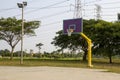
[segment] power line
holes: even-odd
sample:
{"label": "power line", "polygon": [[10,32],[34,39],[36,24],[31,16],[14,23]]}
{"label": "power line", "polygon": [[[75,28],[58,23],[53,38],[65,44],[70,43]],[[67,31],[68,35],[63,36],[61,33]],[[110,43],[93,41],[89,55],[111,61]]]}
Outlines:
{"label": "power line", "polygon": [[108,7],[106,8],[101,8],[104,9],[119,9],[120,7]]}
{"label": "power line", "polygon": [[[57,5],[61,4],[67,1],[70,1],[68,0],[63,0],[65,1],[58,2],[47,6],[43,7],[33,10],[26,12],[25,13],[29,14],[40,10],[43,9],[44,9]],[[22,15],[20,14],[16,15],[14,16],[17,16]]]}
{"label": "power line", "polygon": [[[41,10],[39,9],[44,9],[57,8],[67,7],[69,5],[63,6],[55,6],[58,5],[57,3],[63,4],[62,3],[63,1],[59,2],[56,3],[56,4],[57,5],[53,5],[53,4],[43,7],[38,8],[40,7],[37,8],[32,8],[35,9],[37,11]],[[46,16],[39,17],[42,19],[47,18],[58,15],[63,14],[67,12],[71,12],[69,11],[62,11],[64,12],[60,12]],[[113,9],[119,9],[120,7],[105,7],[107,8],[102,8],[102,10],[106,9],[104,10]],[[16,8],[7,8],[5,9],[1,9],[0,11],[5,11],[14,9],[18,9]],[[112,2],[104,3],[105,4],[109,4],[113,3],[114,4],[119,2],[120,1],[116,2]],[[111,14],[112,15],[109,14],[107,15],[100,15],[103,16],[115,16]],[[95,10],[93,9],[85,9],[88,11]],[[22,14],[17,14],[19,15],[15,15],[18,16]],[[31,12],[29,11],[25,13]],[[34,12],[32,9],[31,14],[32,12],[33,11]],[[64,0],[67,1],[69,0]],[[90,3],[85,3],[88,4]],[[26,8],[29,9],[31,8]],[[103,4],[102,2],[101,4]],[[49,7],[48,8],[48,6],[49,6]],[[51,6],[51,7],[50,8],[50,6]]]}
{"label": "power line", "polygon": [[[15,5],[14,7],[4,9],[0,9],[0,13],[3,12],[11,10],[18,9],[18,7],[17,9]],[[36,1],[33,2],[33,0],[31,1],[30,2],[34,3]],[[38,1],[39,1],[40,0],[38,0]]]}
{"label": "power line", "polygon": [[[54,7],[42,8],[43,9],[47,9],[58,8],[69,7],[69,5],[64,5],[66,6],[58,6]],[[30,8],[26,8],[29,9],[40,9],[40,7],[28,7]]]}
{"label": "power line", "polygon": [[[107,12],[106,10],[109,10],[109,13],[111,9],[112,10],[120,9],[120,7],[104,7],[106,8],[102,7],[102,11]],[[88,11],[91,12],[93,12],[91,11],[96,9],[90,8],[92,9],[87,8],[85,9],[83,10],[86,10],[88,13]]]}
{"label": "power line", "polygon": [[59,15],[64,14],[72,11],[68,10],[68,11],[64,11],[53,14],[47,16],[43,16],[38,18],[33,18],[36,19],[43,19],[46,18],[44,19],[48,18]]}
{"label": "power line", "polygon": [[[66,5],[66,6],[50,7],[50,6],[55,6],[55,5],[50,5],[45,7],[38,7],[38,8],[29,8],[27,7],[27,9],[37,9],[38,10],[38,9],[60,8],[60,7],[68,7],[69,5]],[[1,11],[7,11],[7,10],[17,9],[18,8],[12,7],[12,8],[0,9],[0,13]],[[116,4],[117,3],[120,4],[120,1],[117,2],[101,3],[100,4]],[[84,4],[90,4],[90,3],[93,3],[97,1],[91,1],[91,2],[88,2]],[[85,5],[85,6],[89,6],[89,5]],[[116,8],[120,8],[120,7],[116,7]],[[67,0],[68,2],[69,0]],[[94,7],[94,4],[93,4]],[[111,7],[111,8],[113,8]],[[32,1],[31,2],[32,2]],[[91,6],[91,5],[90,5]]]}
{"label": "power line", "polygon": [[117,2],[111,2],[107,3],[109,2],[103,3],[100,4],[119,4],[120,2],[120,1],[115,1]]}
{"label": "power line", "polygon": [[[46,18],[44,19],[48,18],[59,15],[64,14],[72,11],[64,11],[62,12],[61,12],[53,14],[47,16],[43,16],[38,18],[33,18],[36,19],[43,19]],[[104,15],[100,15],[103,16],[116,16],[113,14],[106,14]],[[84,15],[87,16],[96,16],[94,15]],[[92,14],[92,13],[91,12],[91,14]]]}
{"label": "power line", "polygon": [[55,22],[54,22],[42,25],[40,26],[45,26],[52,25],[60,23],[62,23],[62,21],[57,21]]}
{"label": "power line", "polygon": [[[61,4],[67,1],[70,1],[68,0],[63,0],[65,1],[58,2],[44,7],[36,8],[38,9],[34,8],[35,10],[30,11],[26,12],[25,13],[29,14],[40,10],[43,9],[55,8],[59,8],[66,7],[68,6],[61,6],[53,7],[53,6]],[[13,7],[12,8],[0,9],[0,12],[9,11],[9,10],[18,9]],[[18,15],[13,15],[16,16],[20,16],[22,14],[16,14]]]}
{"label": "power line", "polygon": [[12,8],[0,9],[0,13],[3,12],[15,9],[18,9],[16,8],[12,7],[14,8]]}
{"label": "power line", "polygon": [[[32,9],[38,10],[39,9],[43,9],[55,8],[67,7],[68,6],[64,6],[52,7],[47,7],[46,5],[46,8],[45,7],[37,8],[38,9],[34,8]],[[5,9],[1,9],[0,12],[6,11],[16,9],[18,8],[7,8]],[[111,7],[109,8],[101,8],[104,9],[115,9],[120,8],[120,7],[117,7],[113,8],[115,7]],[[105,4],[117,3],[119,2],[113,2],[109,3],[102,3]],[[22,15],[20,14],[16,15],[14,16],[17,16]],[[88,4],[90,2],[85,3]],[[85,9],[85,10],[89,10],[88,9]],[[95,2],[97,1],[92,1]],[[89,9],[90,10],[91,10],[93,9]],[[28,11],[31,12],[33,11]],[[27,11],[26,13],[28,13]],[[91,3],[92,3],[92,2],[91,1]],[[50,6],[50,5],[49,4],[49,6]],[[27,9],[28,9],[28,8],[27,7]]]}
{"label": "power line", "polygon": [[[100,3],[98,4],[102,5],[107,4],[105,5],[114,4],[120,4],[120,1],[116,1],[118,2],[112,2]],[[84,5],[87,6],[94,6],[94,4],[87,4],[89,5]]]}
{"label": "power line", "polygon": [[97,0],[99,1],[92,1],[84,3],[85,7],[86,5],[87,4],[91,4],[92,2],[92,4],[96,2],[100,1],[102,0]]}

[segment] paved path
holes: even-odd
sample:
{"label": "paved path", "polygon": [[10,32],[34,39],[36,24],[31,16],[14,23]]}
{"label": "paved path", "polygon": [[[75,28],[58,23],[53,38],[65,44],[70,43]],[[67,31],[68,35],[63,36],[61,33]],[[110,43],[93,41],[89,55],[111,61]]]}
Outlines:
{"label": "paved path", "polygon": [[55,67],[7,67],[1,66],[0,69],[0,80],[120,80],[120,74],[105,72],[105,70],[91,69],[75,68],[71,68]]}

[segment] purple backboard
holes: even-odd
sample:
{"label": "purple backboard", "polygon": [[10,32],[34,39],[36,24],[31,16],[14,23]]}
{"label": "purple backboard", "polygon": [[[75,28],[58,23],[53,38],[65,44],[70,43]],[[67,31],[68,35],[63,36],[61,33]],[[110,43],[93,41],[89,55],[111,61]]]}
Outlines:
{"label": "purple backboard", "polygon": [[72,34],[80,34],[78,33],[82,32],[82,18],[76,18],[78,19],[74,19],[64,20],[63,23],[63,32],[64,34],[68,34],[67,30],[69,29],[73,29],[74,31],[73,30]]}

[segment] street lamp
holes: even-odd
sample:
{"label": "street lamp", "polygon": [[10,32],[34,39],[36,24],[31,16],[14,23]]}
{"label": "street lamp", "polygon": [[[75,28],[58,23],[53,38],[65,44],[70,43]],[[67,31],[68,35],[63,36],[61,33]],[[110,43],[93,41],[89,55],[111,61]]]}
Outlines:
{"label": "street lamp", "polygon": [[23,64],[23,42],[24,30],[24,7],[27,6],[27,2],[23,2],[21,3],[17,3],[18,7],[22,9],[22,24],[21,37],[21,53],[20,64]]}

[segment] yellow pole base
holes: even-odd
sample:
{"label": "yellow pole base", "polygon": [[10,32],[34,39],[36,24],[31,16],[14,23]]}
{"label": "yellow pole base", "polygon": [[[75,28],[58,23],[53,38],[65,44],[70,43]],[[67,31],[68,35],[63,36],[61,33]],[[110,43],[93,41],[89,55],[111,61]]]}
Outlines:
{"label": "yellow pole base", "polygon": [[91,67],[95,67],[92,65],[88,65],[88,67],[93,68]]}

